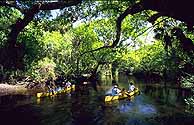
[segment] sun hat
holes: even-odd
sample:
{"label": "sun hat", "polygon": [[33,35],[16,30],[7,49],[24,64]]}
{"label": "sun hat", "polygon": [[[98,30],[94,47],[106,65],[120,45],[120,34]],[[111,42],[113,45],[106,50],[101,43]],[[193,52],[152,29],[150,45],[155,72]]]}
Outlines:
{"label": "sun hat", "polygon": [[114,87],[118,87],[118,85],[114,85]]}

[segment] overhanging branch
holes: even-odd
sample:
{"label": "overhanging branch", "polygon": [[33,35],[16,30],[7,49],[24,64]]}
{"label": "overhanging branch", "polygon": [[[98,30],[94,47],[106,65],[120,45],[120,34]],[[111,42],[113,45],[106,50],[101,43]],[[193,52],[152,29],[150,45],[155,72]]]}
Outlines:
{"label": "overhanging branch", "polygon": [[116,24],[116,37],[115,42],[114,40],[112,46],[115,47],[119,42],[121,34],[121,26],[122,22],[125,18],[127,16],[130,14],[133,14],[143,11],[144,9],[142,5],[142,3],[138,3],[136,4],[131,7],[131,6],[126,9],[117,19]]}
{"label": "overhanging branch", "polygon": [[161,13],[157,13],[153,15],[148,19],[149,22],[153,24],[159,17],[164,16],[165,16],[165,15]]}
{"label": "overhanging branch", "polygon": [[81,53],[80,56],[82,56],[88,53],[89,53],[101,50],[102,49],[113,48],[113,46],[103,46],[92,50]]}
{"label": "overhanging branch", "polygon": [[101,50],[102,49],[112,48],[116,47],[120,40],[121,32],[121,28],[122,22],[125,18],[127,15],[132,14],[133,14],[143,11],[144,9],[142,5],[142,3],[138,3],[134,5],[129,7],[117,18],[116,23],[116,39],[114,40],[112,45],[108,46],[103,46],[93,50],[87,51],[82,53],[81,56],[86,55],[84,54],[88,53]]}
{"label": "overhanging branch", "polygon": [[11,7],[12,7],[19,10],[19,11],[23,12],[23,10],[14,3],[15,4],[9,3],[6,1],[0,1],[0,6]]}
{"label": "overhanging branch", "polygon": [[71,6],[76,5],[82,2],[84,0],[69,0],[65,1],[57,2],[41,3],[40,10],[51,10],[58,9],[62,9],[66,7],[70,7]]}

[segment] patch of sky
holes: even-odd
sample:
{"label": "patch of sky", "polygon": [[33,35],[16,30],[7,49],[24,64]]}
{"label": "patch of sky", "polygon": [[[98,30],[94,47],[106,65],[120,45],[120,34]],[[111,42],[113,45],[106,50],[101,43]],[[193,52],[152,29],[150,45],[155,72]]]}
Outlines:
{"label": "patch of sky", "polygon": [[54,9],[56,10],[51,10],[51,13],[52,17],[50,17],[50,19],[54,19],[60,14],[60,10],[58,9]]}
{"label": "patch of sky", "polygon": [[[50,20],[54,19],[58,16],[60,15],[60,9],[55,9],[57,10],[51,10],[51,13],[52,17],[51,15]],[[79,20],[73,23],[73,28],[80,26],[80,24],[84,23],[84,22],[83,18],[82,20]]]}
{"label": "patch of sky", "polygon": [[135,38],[130,37],[126,40],[122,42],[122,45],[130,47],[134,50],[136,50],[140,48],[141,48],[141,46],[153,44],[155,40],[154,37],[155,35],[153,30],[152,25],[153,24],[149,23],[148,22],[147,27],[148,30],[144,33],[138,37],[134,39]]}

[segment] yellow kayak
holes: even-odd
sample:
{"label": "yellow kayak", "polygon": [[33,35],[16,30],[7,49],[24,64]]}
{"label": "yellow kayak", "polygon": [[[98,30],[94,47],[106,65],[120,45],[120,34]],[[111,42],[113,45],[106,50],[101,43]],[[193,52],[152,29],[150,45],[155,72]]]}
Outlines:
{"label": "yellow kayak", "polygon": [[69,87],[59,90],[61,91],[49,92],[41,92],[36,94],[37,98],[39,98],[49,96],[55,95],[61,93],[69,92],[70,91],[75,90],[75,85],[71,85],[71,87]]}
{"label": "yellow kayak", "polygon": [[134,95],[139,93],[139,89],[137,87],[134,91],[130,92],[125,92],[118,95],[114,95],[116,96],[109,95],[105,96],[105,102],[116,100],[118,100],[130,97]]}

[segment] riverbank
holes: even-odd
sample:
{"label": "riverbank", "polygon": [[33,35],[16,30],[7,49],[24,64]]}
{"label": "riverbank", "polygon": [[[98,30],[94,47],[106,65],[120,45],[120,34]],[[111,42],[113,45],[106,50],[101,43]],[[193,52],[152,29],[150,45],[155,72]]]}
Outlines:
{"label": "riverbank", "polygon": [[26,85],[11,85],[3,83],[1,83],[0,86],[0,96],[9,95],[18,95],[16,94],[25,95],[26,94],[28,90],[25,86]]}

